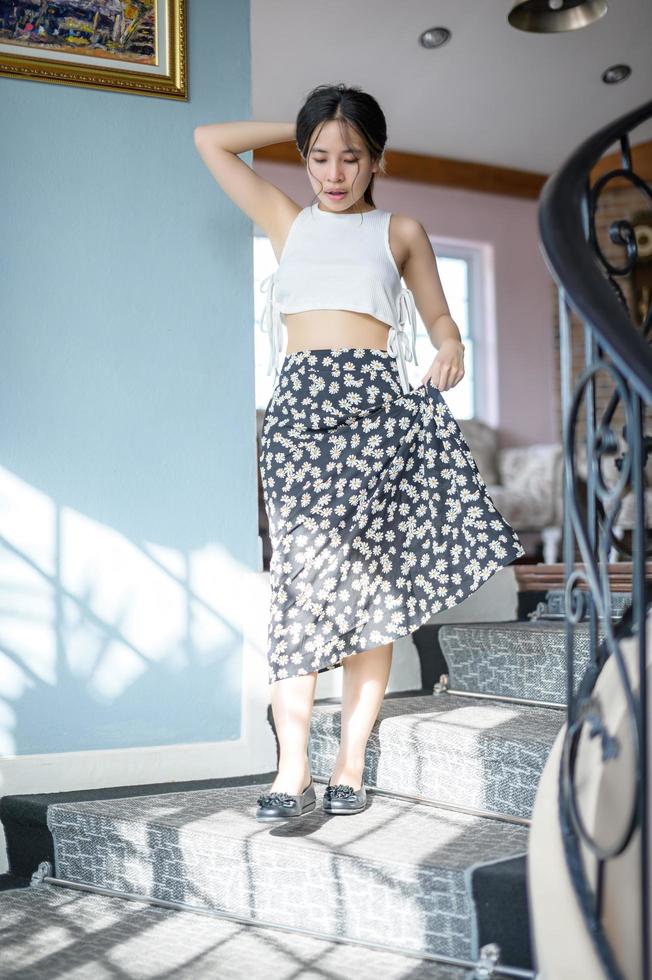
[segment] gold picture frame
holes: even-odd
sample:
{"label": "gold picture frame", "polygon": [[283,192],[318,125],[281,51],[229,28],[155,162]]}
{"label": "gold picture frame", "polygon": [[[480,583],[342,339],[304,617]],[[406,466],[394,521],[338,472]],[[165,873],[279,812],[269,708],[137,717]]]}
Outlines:
{"label": "gold picture frame", "polygon": [[99,89],[130,94],[188,100],[186,41],[186,0],[65,0],[16,0],[3,8],[0,20],[0,76]]}

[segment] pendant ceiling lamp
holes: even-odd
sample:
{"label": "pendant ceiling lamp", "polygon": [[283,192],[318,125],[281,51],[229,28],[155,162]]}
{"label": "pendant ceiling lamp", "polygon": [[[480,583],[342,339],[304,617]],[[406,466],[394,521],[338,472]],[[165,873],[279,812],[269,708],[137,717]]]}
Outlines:
{"label": "pendant ceiling lamp", "polygon": [[606,0],[514,0],[508,19],[510,25],[520,30],[541,33],[551,33],[581,29],[588,26],[601,18],[608,10]]}

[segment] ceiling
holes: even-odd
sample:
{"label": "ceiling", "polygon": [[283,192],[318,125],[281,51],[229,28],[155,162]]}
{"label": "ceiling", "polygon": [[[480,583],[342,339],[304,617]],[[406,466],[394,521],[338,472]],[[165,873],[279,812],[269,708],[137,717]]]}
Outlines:
{"label": "ceiling", "polygon": [[[601,127],[652,98],[652,2],[648,0],[610,0],[607,15],[586,29],[549,35],[524,33],[509,26],[510,0],[409,0],[400,4],[393,0],[329,0],[328,4],[302,0],[251,0],[252,119],[292,122],[309,91],[318,84],[344,82],[372,93],[388,119],[388,149],[517,168],[546,174],[555,171],[576,146]],[[417,39],[425,29],[444,26],[453,34],[441,49],[425,50]],[[600,77],[605,68],[618,63],[628,63],[633,73],[621,84],[605,86]],[[632,133],[632,145],[652,139],[652,119]]]}

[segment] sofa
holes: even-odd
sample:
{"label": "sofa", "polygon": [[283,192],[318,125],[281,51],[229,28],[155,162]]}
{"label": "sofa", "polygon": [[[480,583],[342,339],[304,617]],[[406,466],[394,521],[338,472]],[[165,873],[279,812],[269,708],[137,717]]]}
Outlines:
{"label": "sofa", "polygon": [[460,430],[472,453],[490,496],[498,510],[519,535],[532,535],[542,543],[544,563],[552,563],[559,561],[563,519],[563,454],[561,443],[539,443],[521,447],[498,447],[498,430],[477,419],[457,419]]}

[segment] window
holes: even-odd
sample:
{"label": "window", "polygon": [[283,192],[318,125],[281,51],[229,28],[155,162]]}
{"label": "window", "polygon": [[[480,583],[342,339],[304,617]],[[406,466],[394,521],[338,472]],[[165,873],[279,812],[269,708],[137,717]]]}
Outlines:
{"label": "window", "polygon": [[[437,266],[452,318],[458,326],[465,349],[464,363],[465,375],[459,383],[441,394],[456,419],[470,418],[475,414],[476,404],[474,378],[474,352],[475,319],[472,301],[476,277],[473,273],[477,262],[472,248],[438,244],[434,237],[430,236],[437,259]],[[417,385],[437,354],[417,309],[417,331],[416,340],[417,366],[408,363],[408,374],[412,385]]]}
{"label": "window", "polygon": [[[473,247],[437,243],[436,238],[431,237],[442,284],[452,316],[459,328],[465,348],[465,375],[460,383],[442,394],[455,418],[470,418],[475,414],[476,406],[474,369],[479,317],[481,313],[481,253]],[[266,236],[256,234],[254,239],[255,339],[256,409],[264,409],[272,395],[272,378],[267,372],[269,357],[269,337],[259,329],[267,295],[259,290],[261,282],[276,269],[278,264],[270,242]],[[418,386],[422,376],[432,362],[437,352],[428,335],[417,309],[417,332],[416,341],[417,365],[407,363],[409,379],[414,386]]]}

